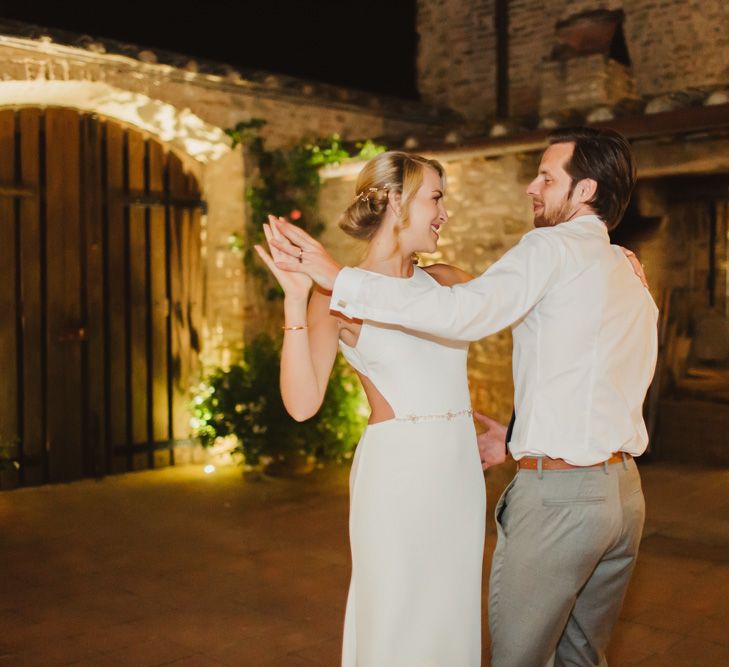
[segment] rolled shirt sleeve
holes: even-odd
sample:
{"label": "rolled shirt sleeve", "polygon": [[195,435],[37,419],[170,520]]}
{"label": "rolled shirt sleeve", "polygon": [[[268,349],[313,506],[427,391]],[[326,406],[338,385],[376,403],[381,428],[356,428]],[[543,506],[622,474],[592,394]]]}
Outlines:
{"label": "rolled shirt sleeve", "polygon": [[342,269],[334,284],[330,308],[349,317],[402,326],[417,331],[455,340],[471,341],[483,338],[515,323],[540,301],[550,287],[558,280],[564,259],[564,247],[556,235],[550,235],[550,228],[534,229],[525,235],[520,242],[478,277],[468,282],[450,287],[442,286],[424,286],[408,280],[351,268]]}

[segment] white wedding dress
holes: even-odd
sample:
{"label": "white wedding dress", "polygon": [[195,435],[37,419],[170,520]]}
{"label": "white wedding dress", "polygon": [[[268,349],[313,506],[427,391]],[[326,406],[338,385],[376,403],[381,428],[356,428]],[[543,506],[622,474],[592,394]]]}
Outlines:
{"label": "white wedding dress", "polygon": [[[350,476],[350,538],[352,553],[352,575],[346,611],[342,667],[475,667],[481,664],[481,582],[485,519],[485,487],[472,419],[467,378],[467,344],[449,341],[391,326],[364,321],[356,347],[340,344],[345,358],[360,373],[368,378],[391,406],[396,418],[368,426],[357,447]],[[416,267],[411,280],[436,283],[428,273]]]}

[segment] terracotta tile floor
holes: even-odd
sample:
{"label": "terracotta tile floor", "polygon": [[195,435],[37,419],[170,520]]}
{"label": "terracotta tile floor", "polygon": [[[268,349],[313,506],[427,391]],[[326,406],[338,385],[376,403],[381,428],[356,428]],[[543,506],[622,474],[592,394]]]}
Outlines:
{"label": "terracotta tile floor", "polygon": [[[335,467],[319,470],[306,479],[247,481],[232,467],[205,476],[200,465],[0,493],[0,665],[145,665],[291,667],[336,666],[339,659],[341,623],[349,574],[347,531],[347,469]],[[611,667],[729,665],[729,471],[692,469],[678,466],[651,464],[641,466],[648,504],[648,519],[639,563],[609,654]],[[504,469],[488,475],[489,507],[493,506],[511,471]],[[485,565],[487,569],[494,542],[493,523],[489,516]],[[484,618],[484,665],[488,665],[488,637]]]}

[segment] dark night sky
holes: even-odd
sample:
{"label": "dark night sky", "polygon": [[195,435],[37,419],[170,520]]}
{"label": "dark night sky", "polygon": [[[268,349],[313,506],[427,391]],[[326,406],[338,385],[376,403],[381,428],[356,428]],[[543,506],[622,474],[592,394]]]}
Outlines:
{"label": "dark night sky", "polygon": [[68,1],[0,0],[0,17],[169,50],[249,68],[266,70],[403,97],[416,98],[415,79],[415,0],[257,0],[200,0],[194,3],[166,0]]}

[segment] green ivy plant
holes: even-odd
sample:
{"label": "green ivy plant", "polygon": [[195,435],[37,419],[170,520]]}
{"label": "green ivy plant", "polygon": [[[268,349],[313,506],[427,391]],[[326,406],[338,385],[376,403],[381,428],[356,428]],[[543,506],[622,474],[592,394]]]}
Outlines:
{"label": "green ivy plant", "polygon": [[216,367],[209,370],[196,388],[192,403],[193,429],[203,446],[210,447],[219,438],[234,436],[239,444],[235,451],[242,454],[246,464],[256,466],[263,456],[275,461],[295,453],[315,456],[319,460],[342,460],[350,457],[366,421],[366,405],[360,384],[355,375],[341,356],[337,357],[322,407],[315,416],[305,422],[297,422],[286,413],[279,391],[280,343],[268,334],[260,334],[245,347],[240,361],[227,368]]}
{"label": "green ivy plant", "polygon": [[[193,431],[204,447],[209,447],[219,439],[234,435],[246,464],[256,466],[264,457],[275,462],[291,454],[311,455],[320,460],[342,460],[350,457],[366,421],[366,405],[360,384],[354,373],[339,354],[336,360],[322,407],[315,416],[304,422],[296,422],[285,411],[279,392],[280,341],[262,333],[245,346],[239,362],[227,368],[217,367],[209,369],[193,393]],[[253,245],[264,242],[263,225],[271,214],[285,217],[317,238],[325,227],[317,208],[321,186],[320,171],[322,167],[338,164],[350,159],[366,160],[387,149],[371,140],[347,144],[337,135],[316,139],[305,139],[289,148],[268,149],[261,134],[265,121],[255,117],[226,131],[234,147],[243,144],[257,167],[252,184],[245,193],[250,209],[243,234],[232,234],[228,240],[230,250],[242,254],[246,269],[261,281],[263,291],[270,300],[282,296],[281,290],[253,252]]]}
{"label": "green ivy plant", "polygon": [[246,269],[264,281],[268,298],[273,299],[281,296],[281,292],[253,252],[253,245],[265,242],[261,225],[267,222],[269,214],[285,217],[317,238],[325,227],[318,210],[318,203],[321,186],[320,169],[328,165],[337,165],[348,159],[367,160],[387,148],[370,140],[355,143],[343,142],[337,134],[322,138],[302,140],[290,148],[267,149],[260,131],[267,121],[259,118],[254,118],[226,131],[234,147],[243,144],[258,168],[253,184],[246,190],[246,199],[250,207],[245,233],[245,240],[238,234],[232,234],[228,241],[231,250],[242,253]]}

